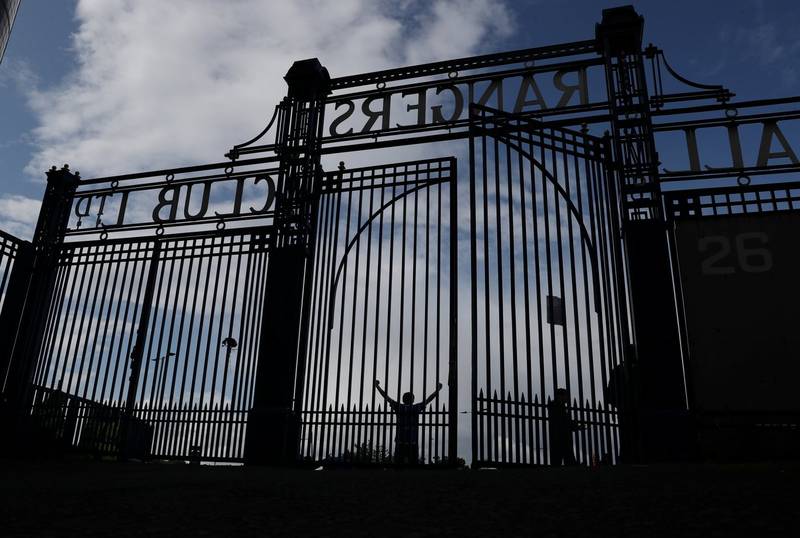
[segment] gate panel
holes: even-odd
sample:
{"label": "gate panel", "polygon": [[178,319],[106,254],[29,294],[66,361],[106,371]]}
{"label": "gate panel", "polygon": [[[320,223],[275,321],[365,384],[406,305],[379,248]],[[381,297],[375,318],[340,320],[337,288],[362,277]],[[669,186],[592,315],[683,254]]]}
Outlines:
{"label": "gate panel", "polygon": [[[470,201],[471,221],[473,460],[479,465],[556,463],[549,449],[569,443],[577,463],[616,462],[619,456],[618,412],[623,399],[620,366],[627,334],[616,196],[606,171],[606,141],[566,129],[553,128],[475,105],[472,116]],[[563,444],[553,428],[556,389],[567,389],[569,420],[558,428],[574,429]]]}
{"label": "gate panel", "polygon": [[413,392],[417,403],[434,392],[438,383],[445,385],[420,414],[419,459],[426,464],[444,463],[455,456],[455,409],[456,385],[455,352],[451,345],[455,314],[451,309],[455,290],[454,219],[455,159],[449,158],[339,171],[325,175],[319,207],[304,398],[302,409],[301,455],[306,459],[386,464],[393,460],[396,430],[395,416],[373,383],[377,379],[391,398],[399,401],[403,392]]}
{"label": "gate panel", "polygon": [[[119,449],[122,420],[129,420],[131,430],[126,441],[131,455],[169,459],[197,458],[212,461],[241,461],[247,412],[250,407],[267,260],[266,229],[211,234],[174,236],[167,239],[117,241],[65,244],[59,260],[55,298],[49,308],[45,337],[35,379],[34,413],[54,435],[69,444],[98,453],[116,453]],[[132,376],[131,359],[140,319],[148,319],[138,376]],[[152,288],[152,300],[146,300],[146,288]],[[142,317],[142,309],[149,307],[149,315]],[[129,392],[134,398],[126,403]],[[131,391],[132,378],[137,382]]]}

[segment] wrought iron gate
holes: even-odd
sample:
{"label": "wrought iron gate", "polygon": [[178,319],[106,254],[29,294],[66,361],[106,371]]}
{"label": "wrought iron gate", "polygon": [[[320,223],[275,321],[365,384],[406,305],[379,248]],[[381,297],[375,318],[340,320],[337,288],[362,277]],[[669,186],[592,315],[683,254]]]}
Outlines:
{"label": "wrought iron gate", "polygon": [[619,457],[619,413],[623,399],[620,378],[627,324],[617,193],[611,178],[609,140],[474,105],[471,110],[470,168],[470,240],[472,341],[473,461],[478,465],[517,464],[545,464],[552,461],[548,451],[553,435],[553,399],[557,388],[569,391],[573,449],[578,463],[616,462]]}
{"label": "wrought iron gate", "polygon": [[456,159],[445,158],[352,169],[341,169],[325,174],[321,187],[318,211],[308,346],[301,417],[301,454],[304,458],[346,463],[383,464],[394,461],[396,423],[395,414],[374,385],[378,379],[392,400],[400,401],[402,393],[413,392],[417,402],[434,393],[438,382],[445,387],[428,402],[419,417],[419,459],[426,464],[443,464],[454,459],[456,452],[456,352],[455,345],[456,313]]}

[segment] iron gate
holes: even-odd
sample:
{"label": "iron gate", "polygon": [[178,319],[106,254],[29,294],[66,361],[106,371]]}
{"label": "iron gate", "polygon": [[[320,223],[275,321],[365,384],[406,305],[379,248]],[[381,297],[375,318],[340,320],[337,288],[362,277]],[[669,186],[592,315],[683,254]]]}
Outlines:
{"label": "iron gate", "polygon": [[419,458],[422,463],[443,464],[456,458],[456,357],[455,340],[456,318],[456,159],[445,158],[352,169],[341,168],[325,175],[321,185],[318,211],[308,349],[301,417],[301,455],[306,458],[333,462],[386,464],[395,460],[396,415],[376,389],[374,382],[379,379],[391,399],[399,401],[404,392],[414,393],[418,402],[432,394],[439,382],[445,386],[427,405],[419,418]]}
{"label": "iron gate", "polygon": [[549,437],[553,437],[553,400],[557,388],[566,389],[570,395],[571,435],[578,463],[616,462],[619,457],[619,408],[623,399],[620,383],[611,381],[620,375],[627,328],[617,192],[611,178],[609,140],[473,105],[471,112],[470,167],[470,264],[471,268],[473,460],[477,465],[518,464],[544,464],[551,462]]}

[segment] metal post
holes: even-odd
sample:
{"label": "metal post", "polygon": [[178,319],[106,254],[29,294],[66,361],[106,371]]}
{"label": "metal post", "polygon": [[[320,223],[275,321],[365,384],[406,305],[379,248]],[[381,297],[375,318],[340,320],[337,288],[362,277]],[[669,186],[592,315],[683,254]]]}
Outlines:
{"label": "metal post", "polygon": [[[68,222],[72,199],[79,180],[79,174],[70,172],[69,167],[65,165],[60,170],[53,167],[47,173],[47,185],[31,247],[17,259],[9,290],[9,296],[2,315],[4,337],[4,345],[8,350],[3,358],[7,368],[2,396],[10,419],[14,421],[15,427],[25,426],[20,420],[29,412],[32,380],[41,348],[47,310],[52,298],[60,249]],[[17,320],[16,324],[11,322],[12,318]]]}
{"label": "metal post", "polygon": [[136,399],[136,393],[138,389],[145,344],[147,339],[149,322],[152,309],[154,291],[157,278],[161,245],[161,241],[156,241],[152,254],[148,271],[140,318],[137,330],[136,338],[130,358],[130,374],[125,408],[120,429],[118,458],[122,461],[128,459],[131,443],[131,425]]}
{"label": "metal post", "polygon": [[318,178],[321,173],[320,148],[324,114],[324,98],[329,92],[330,78],[327,71],[316,58],[295,62],[285,77],[289,87],[288,95],[280,105],[276,138],[276,151],[281,157],[276,195],[274,231],[270,239],[269,265],[267,273],[253,405],[249,413],[245,446],[245,461],[249,464],[290,465],[297,460],[300,430],[295,402],[302,402],[302,380],[297,380],[304,370],[307,315],[307,287],[312,284],[306,274],[313,259],[313,239]]}
{"label": "metal post", "polygon": [[624,245],[628,263],[635,349],[635,357],[628,357],[628,367],[637,386],[641,457],[649,461],[682,459],[687,456],[685,383],[672,277],[670,271],[670,257],[658,178],[658,156],[655,148],[641,45],[644,19],[630,6],[604,10],[602,22],[596,26],[597,45],[605,58],[607,88],[616,163],[620,185]]}

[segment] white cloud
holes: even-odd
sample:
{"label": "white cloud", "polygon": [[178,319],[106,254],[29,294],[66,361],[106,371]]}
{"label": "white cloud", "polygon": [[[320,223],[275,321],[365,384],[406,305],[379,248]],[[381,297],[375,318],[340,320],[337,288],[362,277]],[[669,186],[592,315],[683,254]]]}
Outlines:
{"label": "white cloud", "polygon": [[395,2],[362,0],[315,0],[279,1],[237,0],[223,3],[211,0],[79,0],[76,14],[78,28],[73,37],[79,68],[56,87],[30,90],[29,101],[40,122],[34,133],[37,147],[26,171],[36,177],[53,164],[68,162],[85,177],[220,160],[228,149],[259,131],[286,90],[282,77],[294,60],[317,56],[337,76],[412,63],[462,56],[482,51],[495,36],[509,35],[512,19],[501,0],[452,0]]}
{"label": "white cloud", "polygon": [[19,195],[2,195],[0,198],[0,215],[4,215],[0,222],[0,229],[17,237],[28,238],[32,237],[41,204],[40,200],[34,199]]}

